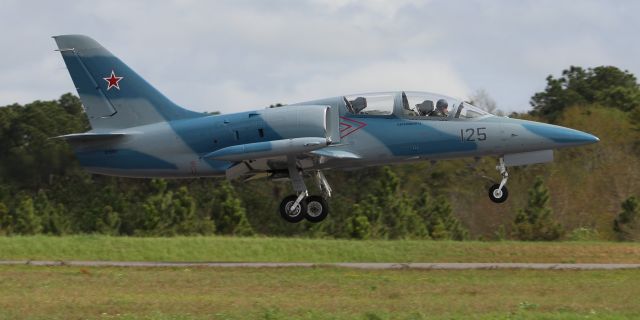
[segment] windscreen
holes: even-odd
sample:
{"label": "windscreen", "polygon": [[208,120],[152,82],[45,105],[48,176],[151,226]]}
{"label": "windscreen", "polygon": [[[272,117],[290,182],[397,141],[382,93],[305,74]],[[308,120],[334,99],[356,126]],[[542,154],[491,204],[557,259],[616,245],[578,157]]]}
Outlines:
{"label": "windscreen", "polygon": [[456,110],[456,114],[455,118],[464,119],[471,119],[483,117],[490,115],[491,114],[487,112],[466,102],[463,102],[459,107],[457,111]]}

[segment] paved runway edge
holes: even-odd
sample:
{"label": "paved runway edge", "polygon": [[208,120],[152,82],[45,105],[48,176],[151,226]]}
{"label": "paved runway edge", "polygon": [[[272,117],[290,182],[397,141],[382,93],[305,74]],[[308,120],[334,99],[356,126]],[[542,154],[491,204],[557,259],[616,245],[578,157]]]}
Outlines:
{"label": "paved runway edge", "polygon": [[545,270],[608,270],[631,269],[640,269],[640,264],[610,264],[588,263],[312,263],[290,262],[270,262],[266,263],[254,262],[151,262],[117,261],[78,261],[12,260],[0,260],[0,265],[59,266],[98,267],[145,267],[149,268],[160,267],[170,268],[174,267],[187,268],[191,267],[196,268],[288,268],[293,267],[302,268],[325,267],[333,267],[357,269],[382,270],[414,269],[419,270],[465,270],[498,269],[522,269]]}

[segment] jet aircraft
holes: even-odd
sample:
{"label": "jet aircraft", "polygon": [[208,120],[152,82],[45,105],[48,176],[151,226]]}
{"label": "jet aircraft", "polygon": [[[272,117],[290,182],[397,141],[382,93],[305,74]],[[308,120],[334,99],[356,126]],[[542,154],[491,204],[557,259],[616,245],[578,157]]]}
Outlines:
{"label": "jet aircraft", "polygon": [[[446,96],[427,92],[401,91],[345,95],[246,112],[216,115],[191,111],[178,106],[158,91],[124,63],[93,39],[83,35],[61,35],[54,37],[84,107],[92,129],[88,132],[70,134],[58,137],[70,143],[80,164],[91,173],[126,177],[159,178],[221,177],[246,180],[264,177],[291,181],[295,193],[283,199],[280,205],[280,214],[286,221],[294,223],[305,219],[312,222],[323,221],[329,212],[327,202],[332,190],[323,172],[332,169],[354,169],[363,167],[469,157],[494,156],[498,158],[497,170],[502,178],[487,191],[494,203],[503,203],[507,198],[508,167],[553,161],[553,149],[591,144],[599,141],[597,137],[587,133],[559,126],[492,115],[467,102]],[[309,195],[304,176],[314,176],[323,195]]]}

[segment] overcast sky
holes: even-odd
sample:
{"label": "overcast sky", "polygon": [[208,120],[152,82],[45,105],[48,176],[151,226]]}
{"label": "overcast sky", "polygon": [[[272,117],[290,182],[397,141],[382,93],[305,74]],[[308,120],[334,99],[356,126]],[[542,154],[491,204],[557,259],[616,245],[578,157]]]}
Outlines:
{"label": "overcast sky", "polygon": [[89,35],[109,49],[176,103],[198,111],[220,111],[224,113],[261,108],[275,102],[289,103],[351,93],[398,90],[432,91],[464,99],[481,88],[497,101],[499,108],[508,111],[527,111],[531,94],[544,89],[547,74],[558,75],[572,64],[587,67],[612,64],[640,76],[640,1],[480,1],[344,0],[277,1],[195,1],[185,0],[163,1],[46,1],[2,0],[0,6],[0,31],[2,46],[0,57],[0,105],[56,98],[66,92],[76,92],[51,36],[72,33]]}

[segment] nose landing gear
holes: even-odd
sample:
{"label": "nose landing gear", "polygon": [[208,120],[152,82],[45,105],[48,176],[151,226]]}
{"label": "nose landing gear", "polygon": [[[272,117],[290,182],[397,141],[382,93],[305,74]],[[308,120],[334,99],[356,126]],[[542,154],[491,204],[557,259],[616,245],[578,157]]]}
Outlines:
{"label": "nose landing gear", "polygon": [[507,190],[506,185],[508,178],[508,172],[507,172],[503,157],[499,157],[499,163],[496,168],[500,173],[502,177],[501,182],[490,187],[489,192],[489,198],[495,203],[502,203],[506,201],[508,197],[508,188]]}

